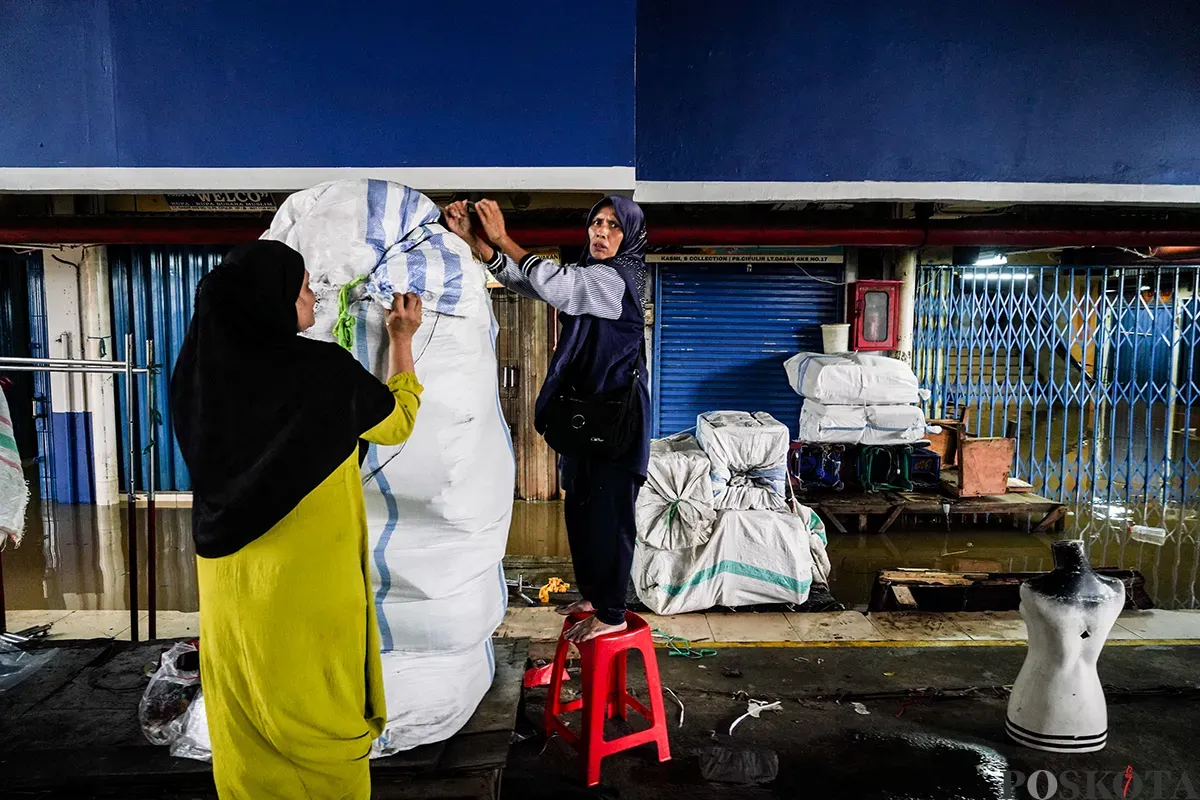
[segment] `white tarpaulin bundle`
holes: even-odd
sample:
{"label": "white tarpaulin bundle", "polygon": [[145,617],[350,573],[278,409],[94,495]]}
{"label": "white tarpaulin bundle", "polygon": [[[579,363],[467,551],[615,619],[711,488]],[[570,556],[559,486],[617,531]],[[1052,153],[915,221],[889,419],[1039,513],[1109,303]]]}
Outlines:
{"label": "white tarpaulin bundle", "polygon": [[928,397],[928,393],[921,391],[916,377],[908,365],[896,359],[862,353],[854,353],[834,355],[804,352],[794,356],[784,363],[791,387],[803,397],[829,405],[899,405],[917,403]]}
{"label": "white tarpaulin bundle", "polygon": [[699,415],[697,422],[697,439],[712,463],[712,479],[716,509],[777,510],[786,508],[786,461],[789,449],[790,435],[787,427],[765,412],[716,411]]}
{"label": "white tarpaulin bundle", "polygon": [[0,551],[11,541],[15,545],[19,545],[23,536],[29,492],[23,473],[20,456],[17,449],[12,423],[12,418],[4,392],[0,388]]}
{"label": "white tarpaulin bundle", "polygon": [[655,549],[672,550],[700,545],[707,541],[715,514],[710,461],[694,437],[687,433],[664,439],[651,442],[647,479],[639,493],[636,508],[638,540]]}
{"label": "white tarpaulin bundle", "polygon": [[705,610],[718,606],[734,607],[770,603],[800,604],[806,601],[813,581],[828,582],[829,561],[825,551],[825,533],[818,517],[804,506],[799,515],[788,512],[729,510],[718,511],[713,532],[708,542],[701,546],[674,551],[656,550],[639,543],[635,551],[634,568],[635,588],[640,600],[656,614],[667,615]]}
{"label": "white tarpaulin bundle", "polygon": [[919,441],[925,438],[928,427],[921,407],[909,405],[880,405],[872,406],[826,405],[810,399],[804,399],[799,424],[799,437],[803,442],[878,445],[903,444]]}
{"label": "white tarpaulin bundle", "polygon": [[354,356],[380,379],[387,379],[386,315],[393,291],[422,294],[425,316],[413,344],[417,376],[425,390],[411,440],[398,447],[370,447],[363,471],[375,603],[380,625],[389,721],[373,755],[384,755],[449,738],[465,724],[491,684],[495,668],[490,637],[504,617],[508,598],[502,567],[512,506],[514,467],[512,446],[499,404],[494,321],[484,273],[464,242],[437,224],[438,209],[426,196],[399,184],[368,179],[325,184],[288,197],[264,238],[282,240],[303,254],[318,298],[317,323],[310,336],[332,340],[341,288],[364,278],[350,292],[340,328],[354,331]]}

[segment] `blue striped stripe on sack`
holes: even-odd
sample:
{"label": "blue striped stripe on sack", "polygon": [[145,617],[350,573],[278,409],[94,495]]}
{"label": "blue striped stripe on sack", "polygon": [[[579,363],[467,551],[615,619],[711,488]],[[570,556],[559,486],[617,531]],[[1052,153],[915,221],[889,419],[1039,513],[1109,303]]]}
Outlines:
{"label": "blue striped stripe on sack", "polygon": [[365,236],[365,240],[376,251],[376,265],[382,261],[388,248],[384,231],[383,216],[386,211],[388,186],[386,181],[374,180],[368,180],[367,197],[367,218]]}
{"label": "blue striped stripe on sack", "polygon": [[[463,260],[445,238],[454,235],[435,224],[441,216],[436,205],[418,191],[388,181],[368,180],[366,241],[376,252],[376,262],[368,292],[382,303],[389,304],[391,293],[408,292],[424,296],[431,291],[437,295],[436,311],[445,314],[455,314],[462,296],[463,276]],[[389,235],[387,221],[389,198],[398,220],[398,228],[393,235]],[[404,276],[403,286],[393,281],[393,267]],[[441,271],[430,274],[430,268],[440,265]],[[438,259],[430,259],[429,251],[437,251]],[[398,200],[392,197],[398,190],[400,194]]]}
{"label": "blue striped stripe on sack", "polygon": [[803,580],[776,572],[772,570],[732,560],[722,560],[712,567],[701,570],[685,583],[677,585],[663,585],[659,587],[666,595],[675,596],[686,590],[723,574],[729,574],[753,579],[779,586],[799,594],[807,592],[811,585],[811,580]]}
{"label": "blue striped stripe on sack", "polygon": [[[387,480],[381,469],[378,452],[378,446],[372,443],[368,447],[366,463],[384,499],[388,517],[372,555],[381,582],[374,597],[382,651],[387,652],[393,649],[394,643],[390,626],[384,614],[384,602],[391,588],[391,577],[386,558],[387,546],[396,529],[398,521],[398,507]],[[357,358],[365,368],[370,364],[366,321],[367,309],[363,304],[358,311],[358,328],[356,338]]]}

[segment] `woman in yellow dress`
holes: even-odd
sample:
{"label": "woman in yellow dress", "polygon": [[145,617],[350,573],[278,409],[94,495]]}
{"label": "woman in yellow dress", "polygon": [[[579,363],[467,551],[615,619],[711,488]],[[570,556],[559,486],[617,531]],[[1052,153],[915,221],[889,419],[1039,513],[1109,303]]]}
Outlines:
{"label": "woman in yellow dress", "polygon": [[395,446],[409,438],[423,391],[414,373],[411,341],[421,319],[420,297],[398,295],[388,320],[391,379],[383,385],[341,347],[297,336],[314,324],[314,298],[301,255],[280,242],[260,241],[237,248],[198,287],[195,313],[172,377],[173,420],[194,489],[193,532],[197,550],[201,627],[201,672],[217,788],[221,798],[369,798],[369,754],[386,718],[375,613],[373,608],[359,455],[361,441]]}

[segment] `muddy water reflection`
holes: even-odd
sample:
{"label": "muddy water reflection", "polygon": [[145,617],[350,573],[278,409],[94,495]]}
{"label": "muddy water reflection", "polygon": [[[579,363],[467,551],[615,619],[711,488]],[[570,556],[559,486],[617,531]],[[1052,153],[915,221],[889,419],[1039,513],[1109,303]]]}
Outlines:
{"label": "muddy water reflection", "polygon": [[[34,506],[30,509],[25,540],[20,548],[5,550],[3,560],[7,606],[11,609],[50,609],[91,610],[128,608],[128,572],[126,516],[124,508],[77,505]],[[160,508],[156,511],[158,608],[165,610],[196,611],[198,606],[193,545],[190,528],[190,508]],[[146,528],[145,509],[137,510],[139,537],[139,606],[146,609]]]}
{"label": "muddy water reflection", "polygon": [[[1009,527],[983,526],[946,532],[944,523],[931,523],[918,530],[894,530],[886,534],[830,535],[829,548],[833,569],[831,592],[849,607],[865,607],[876,571],[903,566],[960,571],[1037,571],[1051,568],[1050,543],[1061,536],[1081,535],[1088,540],[1093,564],[1138,569],[1146,576],[1148,591],[1160,608],[1200,608],[1200,556],[1194,507],[1173,507],[1168,514],[1169,539],[1161,548],[1131,540],[1125,532],[1130,515],[1143,520],[1145,510],[1099,505],[1074,506],[1064,534],[1040,535]],[[9,609],[123,609],[127,607],[127,555],[124,511],[86,506],[51,506],[44,515],[41,508],[32,508],[30,529],[22,548],[4,552],[4,575]],[[158,513],[158,577],[160,610],[197,611],[194,553],[190,533],[190,508],[159,508]],[[561,503],[516,503],[507,551],[513,557],[569,558]],[[145,556],[139,562],[140,604],[145,607]],[[140,538],[144,554],[145,530],[144,511],[139,511]]]}

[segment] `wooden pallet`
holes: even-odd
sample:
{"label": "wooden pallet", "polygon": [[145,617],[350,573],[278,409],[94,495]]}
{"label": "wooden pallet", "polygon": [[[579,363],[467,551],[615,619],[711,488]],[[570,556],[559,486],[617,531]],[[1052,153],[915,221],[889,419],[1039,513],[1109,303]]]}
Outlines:
{"label": "wooden pallet", "polygon": [[[877,572],[869,604],[869,611],[1015,611],[1020,605],[1019,587],[1025,580],[1046,573],[1038,572],[949,572],[925,569],[897,569]],[[1135,570],[1102,567],[1095,570],[1100,574],[1120,579],[1125,585],[1126,609],[1153,609],[1153,602],[1146,590],[1144,576]]]}
{"label": "wooden pallet", "polygon": [[1034,533],[1061,529],[1067,513],[1065,504],[1028,492],[979,497],[959,498],[938,492],[824,492],[810,491],[797,493],[799,501],[815,510],[832,530],[842,533],[848,533],[844,518],[856,519],[858,532],[867,532],[873,516],[882,518],[873,532],[886,533],[903,515],[925,515],[959,517],[965,515],[997,515],[1028,519]]}
{"label": "wooden pallet", "polygon": [[[0,694],[0,784],[6,796],[50,796],[136,798],[215,798],[211,767],[205,763],[171,757],[165,747],[153,747],[143,738],[137,718],[137,704],[147,681],[142,672],[145,665],[156,661],[165,644],[89,643],[46,644],[57,651],[54,658],[15,688]],[[431,798],[498,798],[520,698],[528,648],[526,639],[496,639],[495,644],[496,672],[493,685],[466,726],[451,739],[372,762],[373,797],[386,799]]]}

